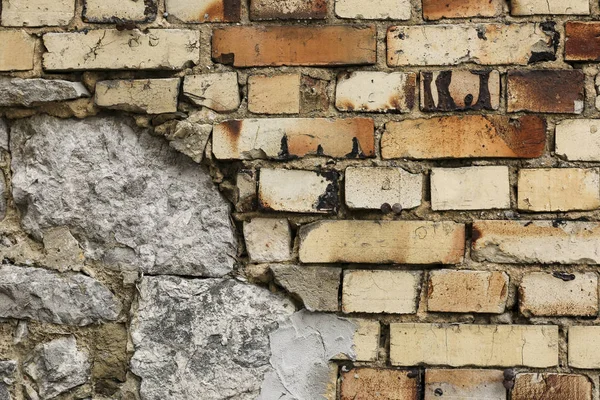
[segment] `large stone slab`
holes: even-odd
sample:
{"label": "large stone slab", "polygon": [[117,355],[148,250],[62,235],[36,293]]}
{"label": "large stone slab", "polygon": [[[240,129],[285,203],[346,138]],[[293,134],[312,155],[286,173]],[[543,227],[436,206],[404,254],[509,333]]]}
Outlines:
{"label": "large stone slab", "polygon": [[33,104],[76,99],[82,97],[89,97],[90,95],[88,91],[82,83],[62,80],[34,79],[6,78],[0,78],[0,106],[30,106]]}
{"label": "large stone slab", "polygon": [[272,369],[269,365],[269,334],[295,310],[291,302],[262,288],[232,280],[214,279],[192,280],[175,277],[145,277],[139,286],[140,292],[139,302],[131,326],[131,332],[135,353],[131,361],[132,371],[141,378],[141,395],[143,400],[183,400],[191,399],[218,400],[229,398],[248,400],[256,398],[261,386],[264,374]]}
{"label": "large stone slab", "polygon": [[30,319],[58,324],[79,325],[81,326],[108,320],[116,320],[121,310],[121,304],[111,291],[96,280],[81,274],[60,274],[39,268],[29,267],[19,267],[11,265],[3,265],[0,270],[0,318]]}
{"label": "large stone slab", "polygon": [[21,211],[23,228],[39,240],[43,237],[43,229],[66,225],[84,248],[86,257],[99,260],[117,267],[137,267],[150,274],[176,274],[199,276],[221,276],[232,270],[236,248],[229,216],[229,206],[216,189],[207,171],[170,147],[165,140],[131,127],[126,120],[115,118],[94,118],[81,121],[56,119],[48,116],[38,116],[17,121],[11,127],[12,168],[14,172],[12,184],[15,202]]}

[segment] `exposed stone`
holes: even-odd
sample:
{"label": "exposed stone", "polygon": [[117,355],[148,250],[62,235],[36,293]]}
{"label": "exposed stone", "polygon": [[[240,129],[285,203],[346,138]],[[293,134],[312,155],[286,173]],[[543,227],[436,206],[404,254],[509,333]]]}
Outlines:
{"label": "exposed stone", "polygon": [[271,269],[277,283],[284,287],[286,290],[300,298],[308,311],[338,312],[338,296],[341,278],[341,268],[317,266],[309,266],[287,265],[281,264],[279,265],[271,265]]}
{"label": "exposed stone", "polygon": [[34,37],[21,30],[6,30],[0,32],[0,71],[21,71],[32,70],[34,65],[34,53],[37,41]]}
{"label": "exposed stone", "polygon": [[555,134],[555,150],[556,154],[572,161],[600,161],[600,119],[568,119],[557,122]]}
{"label": "exposed stone", "polygon": [[203,74],[197,75],[188,75],[184,77],[183,95],[190,100],[194,104],[206,107],[218,112],[230,112],[238,109],[241,101],[238,85],[238,80],[237,73],[233,72],[225,73]]}
{"label": "exposed stone", "polygon": [[425,373],[425,395],[424,400],[438,400],[441,398],[470,400],[506,400],[507,397],[506,390],[503,384],[504,379],[502,371],[496,370],[472,369],[436,369],[428,368]]}
{"label": "exposed stone", "polygon": [[7,202],[7,193],[4,173],[0,173],[0,220],[4,218],[6,214]]}
{"label": "exposed stone", "polygon": [[[229,215],[229,206],[216,189],[209,175],[204,169],[166,145],[162,139],[131,127],[127,121],[114,118],[91,118],[84,121],[62,120],[44,116],[15,121],[11,128],[12,168],[14,172],[12,183],[15,202],[22,212],[22,226],[35,237],[41,239],[44,229],[66,225],[84,248],[86,257],[101,260],[107,264],[125,268],[138,267],[150,274],[164,273],[203,276],[221,276],[232,270],[237,245],[234,240]],[[64,181],[69,181],[69,190],[65,190]]]}
{"label": "exposed stone", "polygon": [[201,163],[205,155],[205,150],[212,131],[212,125],[206,124],[204,125],[195,123],[188,120],[177,121],[169,122],[158,127],[156,127],[155,131],[165,136],[169,141],[170,146],[176,150],[186,155],[197,163]]}
{"label": "exposed stone", "polygon": [[93,378],[101,380],[116,380],[123,383],[126,379],[126,375],[128,367],[127,345],[128,335],[127,328],[122,324],[104,324],[97,328],[94,338],[95,353],[92,371]]}
{"label": "exposed stone", "polygon": [[341,111],[374,112],[386,112],[390,111],[401,112],[410,112],[413,108],[415,97],[416,74],[410,73],[394,72],[390,73],[373,71],[355,71],[355,72],[343,74],[338,77],[336,89],[336,108]]}
{"label": "exposed stone", "polygon": [[253,20],[280,20],[313,19],[326,19],[328,9],[326,0],[250,0],[250,18]]}
{"label": "exposed stone", "polygon": [[138,70],[155,69],[178,70],[190,63],[194,64],[199,62],[200,52],[200,36],[198,31],[190,30],[166,29],[150,29],[146,32],[136,30],[90,30],[85,32],[47,33],[43,36],[44,45],[47,50],[43,56],[43,65],[45,70],[84,70],[107,69],[134,69]]}
{"label": "exposed stone", "polygon": [[561,400],[592,400],[593,388],[592,383],[589,378],[583,375],[560,374],[550,373],[521,373],[516,376],[515,385],[511,393],[511,400],[525,400],[538,399]]}
{"label": "exposed stone", "polygon": [[589,1],[585,0],[511,0],[511,15],[523,16],[551,14],[586,15],[590,13],[590,6]]}
{"label": "exposed stone", "polygon": [[298,114],[300,111],[300,94],[301,74],[297,73],[292,73],[288,74],[280,74],[271,76],[261,75],[253,75],[248,78],[248,110],[253,113],[260,114]]}
{"label": "exposed stone", "polygon": [[151,22],[155,20],[158,7],[157,0],[146,0],[142,1],[136,0],[84,0],[83,16],[83,20],[87,22],[98,23],[118,23],[122,21],[145,22]]}
{"label": "exposed stone", "polygon": [[62,271],[71,270],[78,271],[82,269],[85,258],[82,250],[78,242],[72,235],[67,227],[58,227],[45,230],[43,237],[43,242],[46,255],[44,264],[49,267]]}
{"label": "exposed stone", "polygon": [[251,262],[276,262],[289,261],[291,258],[291,247],[292,239],[291,232],[288,221],[284,219],[255,218],[248,222],[244,222],[244,237],[248,254]]}
{"label": "exposed stone", "polygon": [[237,174],[236,181],[236,211],[241,212],[246,212],[255,209],[257,202],[257,190],[256,171],[252,170],[242,170]]}
{"label": "exposed stone", "polygon": [[75,4],[73,0],[2,0],[2,7],[1,24],[4,26],[21,26],[28,27],[51,26],[57,26],[68,25],[75,13]]}
{"label": "exposed stone", "polygon": [[9,129],[6,123],[3,119],[0,119],[0,149],[8,151],[9,149]]}
{"label": "exposed stone", "polygon": [[382,19],[407,20],[411,18],[411,12],[412,6],[410,0],[371,0],[366,8],[365,3],[361,0],[335,0],[335,12],[337,16],[341,18],[372,19]]}
{"label": "exposed stone", "polygon": [[90,95],[88,91],[82,83],[59,80],[37,79],[0,78],[0,107],[11,106],[24,106],[29,107],[33,104],[76,99],[82,97],[89,97]]}
{"label": "exposed stone", "polygon": [[17,370],[17,361],[13,360],[0,360],[0,400],[12,400],[12,397],[10,393],[14,383],[15,383]]}
{"label": "exposed stone", "polygon": [[121,305],[119,301],[106,287],[94,279],[81,274],[59,274],[39,268],[4,265],[0,267],[0,296],[3,300],[0,304],[0,318],[30,319],[58,324],[77,325],[81,326],[104,321],[116,320],[121,310]]}
{"label": "exposed stone", "polygon": [[409,371],[405,370],[384,369],[362,368],[355,368],[341,374],[341,400],[364,400],[376,398],[391,400],[414,400],[418,398],[418,382],[417,377],[409,377]]}
{"label": "exposed stone", "polygon": [[183,22],[190,23],[219,22],[240,22],[241,5],[242,1],[240,0],[165,0],[166,11],[172,16]]}
{"label": "exposed stone", "polygon": [[95,101],[98,106],[114,109],[135,112],[152,114],[169,113],[177,112],[177,104],[179,92],[180,78],[171,78],[169,79],[114,80],[97,82],[96,86],[95,97]]}
{"label": "exposed stone", "polygon": [[596,369],[600,368],[600,326],[569,326],[568,331],[568,363],[570,367],[584,369]]}
{"label": "exposed stone", "polygon": [[348,207],[359,209],[380,209],[382,205],[386,203],[392,205],[399,204],[404,209],[410,209],[420,206],[422,200],[423,178],[422,174],[412,174],[400,168],[384,167],[348,167],[345,171],[345,200]]}
{"label": "exposed stone", "polygon": [[495,17],[502,14],[506,5],[505,0],[491,0],[487,1],[473,0],[423,0],[423,15],[425,20],[436,20],[444,18],[459,18],[482,17]]}
{"label": "exposed stone", "polygon": [[[273,331],[289,316],[294,312],[294,307],[289,301],[262,288],[229,279],[215,279],[193,280],[168,276],[164,277],[145,277],[139,285],[140,297],[131,325],[131,335],[135,351],[131,363],[132,372],[141,378],[141,397],[146,400],[186,400],[190,399],[217,400],[232,398],[243,400],[255,399],[262,383],[264,374],[271,370],[268,357],[280,354]],[[271,352],[269,348],[269,334],[271,334]]]}
{"label": "exposed stone", "polygon": [[61,393],[87,382],[89,378],[90,370],[90,362],[88,358],[88,354],[78,349],[76,340],[74,336],[63,337],[49,342],[37,345],[33,351],[24,362],[24,370],[36,383],[39,396],[43,399],[50,399],[55,397]]}
{"label": "exposed stone", "polygon": [[500,103],[500,73],[495,70],[461,70],[455,71],[448,70],[435,72],[421,72],[421,109],[425,111],[453,111],[482,110],[498,110]]}

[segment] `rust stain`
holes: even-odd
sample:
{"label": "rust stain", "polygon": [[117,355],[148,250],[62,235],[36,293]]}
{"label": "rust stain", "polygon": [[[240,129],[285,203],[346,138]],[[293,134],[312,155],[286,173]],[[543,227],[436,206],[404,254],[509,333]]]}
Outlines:
{"label": "rust stain", "polygon": [[516,119],[508,120],[504,117],[492,116],[487,117],[492,125],[495,135],[501,138],[506,145],[514,152],[514,157],[525,158],[536,158],[542,156],[544,152],[546,141],[546,120],[540,117],[529,115]]}
{"label": "rust stain", "polygon": [[202,22],[239,22],[241,14],[241,0],[215,0],[202,10],[199,15],[198,20]]}
{"label": "rust stain", "polygon": [[567,22],[565,29],[566,38],[565,47],[565,59],[573,61],[596,61],[600,60],[600,23]]}
{"label": "rust stain", "polygon": [[491,17],[499,15],[502,11],[502,4],[503,0],[490,0],[486,1],[478,0],[423,0],[423,15],[426,20],[437,20],[443,18],[454,18],[475,17],[479,16],[486,17]]}

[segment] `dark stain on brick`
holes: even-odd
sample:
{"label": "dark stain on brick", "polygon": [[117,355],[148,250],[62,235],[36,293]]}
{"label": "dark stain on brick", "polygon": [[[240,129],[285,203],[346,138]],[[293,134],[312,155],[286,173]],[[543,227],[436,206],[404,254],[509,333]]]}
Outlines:
{"label": "dark stain on brick", "polygon": [[[491,71],[487,70],[470,71],[473,75],[477,75],[479,80],[479,89],[477,95],[477,101],[473,103],[474,98],[473,94],[469,94],[463,99],[455,99],[450,87],[451,86],[453,73],[452,71],[440,71],[434,83],[433,81],[433,72],[423,72],[422,75],[424,92],[423,93],[424,98],[423,111],[443,111],[494,110],[491,101],[491,96],[489,86],[489,79]],[[436,106],[432,90],[436,90],[438,102]],[[457,105],[456,100],[460,100],[464,102],[464,107]]]}
{"label": "dark stain on brick", "polygon": [[330,182],[327,187],[325,191],[319,198],[316,205],[316,209],[320,211],[336,212],[339,206],[339,187],[338,180],[339,176],[336,172],[330,171],[321,171],[316,173],[321,176]]}
{"label": "dark stain on brick", "polygon": [[566,34],[565,51],[565,59],[568,61],[600,61],[600,23],[594,22],[590,23],[589,22],[567,22],[565,29]]}
{"label": "dark stain on brick", "polygon": [[556,61],[556,53],[560,40],[560,33],[556,31],[555,26],[555,22],[548,21],[540,24],[541,29],[551,38],[551,43],[550,45],[553,51],[532,51],[528,64],[539,62],[548,61]]}
{"label": "dark stain on brick", "polygon": [[[144,0],[145,9],[144,10],[144,19],[136,19],[132,20],[124,19],[114,16],[106,18],[93,18],[88,16],[87,1],[83,1],[82,18],[84,22],[92,23],[96,23],[117,24],[117,30],[119,26],[123,27],[123,24],[132,23],[148,23],[152,22],[156,19],[158,8],[157,0]],[[128,31],[135,28],[127,28]]]}
{"label": "dark stain on brick", "polygon": [[575,275],[573,274],[562,272],[554,271],[552,274],[554,277],[562,280],[566,282],[567,281],[571,281],[575,280]]}
{"label": "dark stain on brick", "polygon": [[302,74],[301,81],[300,95],[301,99],[301,112],[305,113],[317,111],[323,111],[328,109],[330,101],[329,97],[327,93],[327,89],[329,82],[324,80],[313,78]]}
{"label": "dark stain on brick", "polygon": [[498,134],[510,149],[514,152],[516,157],[523,158],[536,158],[541,156],[544,151],[546,140],[546,120],[538,116],[529,115],[516,119],[511,119],[507,125],[499,116],[490,116],[488,117]]}
{"label": "dark stain on brick", "polygon": [[226,22],[239,22],[241,18],[241,0],[223,0],[223,20]]}
{"label": "dark stain on brick", "polygon": [[250,19],[258,21],[263,20],[291,20],[314,19],[326,19],[327,15],[327,0],[317,0],[305,1],[292,12],[286,13],[282,11],[283,6],[281,0],[251,0],[250,5]]}
{"label": "dark stain on brick", "polygon": [[227,65],[233,65],[235,61],[235,54],[233,53],[225,53],[217,56],[213,56],[213,59],[215,62]]}
{"label": "dark stain on brick", "polygon": [[229,141],[233,143],[238,141],[242,130],[243,120],[228,120],[222,122],[221,125],[225,130],[227,134]]}
{"label": "dark stain on brick", "polygon": [[347,158],[358,158],[363,159],[367,157],[365,155],[360,148],[360,145],[358,139],[354,136],[352,139],[352,151],[344,156]]}
{"label": "dark stain on brick", "polygon": [[482,233],[477,227],[473,225],[472,228],[472,232],[471,236],[472,240],[472,243],[475,244],[477,240],[478,240],[482,237]]}

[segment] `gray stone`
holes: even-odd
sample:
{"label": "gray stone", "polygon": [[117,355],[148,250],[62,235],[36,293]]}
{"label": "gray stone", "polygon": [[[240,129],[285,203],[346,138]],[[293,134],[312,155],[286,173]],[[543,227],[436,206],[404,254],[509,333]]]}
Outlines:
{"label": "gray stone", "polygon": [[43,241],[45,252],[46,252],[45,265],[52,268],[62,271],[68,270],[79,271],[82,269],[85,258],[77,240],[74,238],[67,227],[58,227],[49,229],[44,232]]}
{"label": "gray stone", "polygon": [[11,265],[2,265],[0,269],[0,318],[30,319],[50,323],[82,326],[102,321],[116,320],[121,310],[121,304],[111,291],[94,279],[81,274],[60,274],[39,268],[29,267],[19,267]]}
{"label": "gray stone", "polygon": [[37,345],[29,356],[24,360],[24,371],[37,385],[37,391],[41,399],[50,399],[70,389],[88,382],[91,364],[88,358],[88,354],[82,351],[78,350],[76,340],[74,336],[63,337],[49,342]]}
{"label": "gray stone", "polygon": [[15,381],[15,377],[17,370],[17,362],[13,360],[5,360],[0,362],[0,400],[11,400],[10,388]]}
{"label": "gray stone", "polygon": [[164,135],[170,141],[170,146],[189,157],[198,164],[203,160],[205,149],[212,131],[212,125],[204,125],[186,121],[174,121],[162,125],[156,128],[157,132]]}
{"label": "gray stone", "polygon": [[8,126],[4,120],[0,119],[0,148],[4,150],[8,151],[9,147],[9,131]]}
{"label": "gray stone", "polygon": [[220,277],[232,270],[237,247],[229,215],[230,207],[217,190],[206,169],[169,147],[167,141],[134,127],[130,119],[104,118],[90,118],[82,121],[58,119],[46,116],[36,116],[16,121],[11,128],[12,169],[14,173],[12,182],[14,199],[21,212],[23,228],[39,241],[42,237],[44,230],[51,227],[66,226],[83,247],[86,258],[96,259],[122,269],[141,268],[145,273]]}
{"label": "gray stone", "polygon": [[294,312],[294,306],[286,299],[257,286],[242,283],[232,279],[186,279],[164,275],[164,277],[144,277],[139,287],[140,292],[139,302],[131,324],[131,335],[135,350],[131,363],[132,372],[141,378],[141,396],[143,400],[186,399],[218,400],[225,399],[248,400],[256,398],[265,374],[269,369],[269,333],[277,329],[278,324]]}
{"label": "gray stone", "polygon": [[0,172],[0,220],[4,218],[6,214],[6,186],[4,173]]}
{"label": "gray stone", "polygon": [[280,264],[278,265],[271,265],[271,269],[274,275],[276,282],[290,292],[298,296],[304,304],[307,310],[312,311],[329,311],[334,312],[338,311],[338,302],[341,272],[341,268],[316,266],[302,266],[294,265]]}
{"label": "gray stone", "polygon": [[28,107],[37,103],[43,103],[76,99],[83,97],[90,97],[90,94],[82,83],[61,80],[33,79],[9,78],[0,78],[0,106],[24,106]]}

